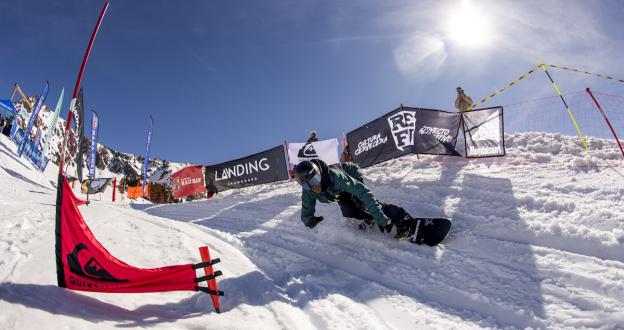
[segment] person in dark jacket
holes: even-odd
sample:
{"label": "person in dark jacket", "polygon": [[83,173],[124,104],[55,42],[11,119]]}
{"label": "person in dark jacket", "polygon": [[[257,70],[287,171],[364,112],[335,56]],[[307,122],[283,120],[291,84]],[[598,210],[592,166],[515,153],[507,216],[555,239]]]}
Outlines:
{"label": "person in dark jacket", "polygon": [[344,217],[357,219],[365,221],[358,227],[363,230],[376,224],[383,231],[390,232],[394,226],[398,229],[395,238],[404,240],[414,233],[416,221],[402,208],[388,203],[380,203],[373,195],[370,190],[363,182],[363,178],[357,165],[353,163],[343,163],[337,166],[329,166],[319,159],[300,162],[295,168],[295,179],[302,187],[302,199],[301,220],[307,228],[313,228],[322,221],[323,217],[315,216],[316,201],[324,203],[338,202]]}
{"label": "person in dark jacket", "polygon": [[317,132],[314,130],[313,129],[310,133],[310,135],[307,141],[307,143],[316,142],[318,141]]}

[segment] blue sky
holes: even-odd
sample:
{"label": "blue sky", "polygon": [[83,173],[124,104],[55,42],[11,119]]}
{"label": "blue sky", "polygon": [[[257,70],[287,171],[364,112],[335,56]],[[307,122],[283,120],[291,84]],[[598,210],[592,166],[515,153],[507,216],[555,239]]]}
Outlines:
{"label": "blue sky", "polygon": [[[297,143],[306,139],[310,130],[317,129],[320,139],[337,137],[401,105],[452,110],[456,87],[461,85],[476,102],[528,70],[541,58],[545,62],[624,77],[624,62],[620,59],[624,50],[623,1],[309,1],[173,1],[137,0],[133,1],[112,1],[99,33],[83,79],[86,110],[95,109],[100,115],[100,142],[122,151],[143,154],[149,113],[155,117],[152,156],[171,160],[207,164],[230,160],[279,145],[286,139]],[[46,79],[50,81],[49,105],[54,105],[62,87],[71,93],[87,42],[104,1],[51,1],[3,0],[0,4],[0,34],[4,43],[0,57],[0,98],[8,98],[13,82],[18,82],[29,96],[38,93]],[[541,71],[483,106],[501,105],[553,95],[554,91]],[[563,92],[587,88],[622,95],[622,83],[551,69],[551,73]],[[68,105],[67,99],[62,110],[65,118]]]}

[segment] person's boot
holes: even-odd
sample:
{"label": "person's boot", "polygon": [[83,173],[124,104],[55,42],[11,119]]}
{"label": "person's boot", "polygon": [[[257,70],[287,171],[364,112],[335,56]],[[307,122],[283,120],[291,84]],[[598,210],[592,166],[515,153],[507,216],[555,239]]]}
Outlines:
{"label": "person's boot", "polygon": [[372,227],[374,223],[372,219],[364,219],[358,226],[358,228],[361,230],[366,230]]}

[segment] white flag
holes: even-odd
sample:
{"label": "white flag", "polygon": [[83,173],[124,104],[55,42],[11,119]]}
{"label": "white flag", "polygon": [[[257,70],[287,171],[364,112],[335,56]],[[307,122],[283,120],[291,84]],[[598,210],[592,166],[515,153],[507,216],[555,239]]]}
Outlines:
{"label": "white flag", "polygon": [[329,164],[334,164],[339,163],[338,148],[339,144],[337,138],[332,139],[306,143],[289,143],[288,148],[289,160],[291,164],[295,165],[305,160],[316,159],[320,159]]}

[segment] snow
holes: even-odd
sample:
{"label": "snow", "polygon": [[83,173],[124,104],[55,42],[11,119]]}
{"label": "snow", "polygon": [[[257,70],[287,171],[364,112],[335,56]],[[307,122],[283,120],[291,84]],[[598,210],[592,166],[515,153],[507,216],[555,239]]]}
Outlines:
{"label": "snow", "polygon": [[455,220],[451,235],[444,244],[434,248],[395,241],[376,230],[360,232],[355,224],[342,218],[337,205],[318,204],[317,213],[326,219],[312,231],[300,223],[300,188],[293,182],[284,182],[225,192],[212,199],[181,204],[158,205],[149,203],[110,202],[111,190],[92,197],[93,203],[80,209],[96,237],[113,255],[134,266],[147,268],[200,261],[197,247],[209,245],[213,257],[221,258],[219,286],[224,292],[221,315],[213,312],[210,297],[204,293],[176,292],[141,294],[109,294],[72,291],[56,287],[54,240],[55,166],[51,163],[43,174],[35,171],[27,160],[15,158],[15,145],[4,136],[0,138],[0,329],[64,328],[99,329],[134,327],[167,329],[206,328],[245,329],[398,329],[415,328],[438,329],[523,328],[571,329],[576,328],[624,329],[624,159],[613,141],[589,138],[590,153],[586,155],[576,137],[536,132],[506,135],[507,157],[469,160],[442,156],[408,156],[365,169],[366,181],[379,199],[403,206],[415,216],[447,216]]}

